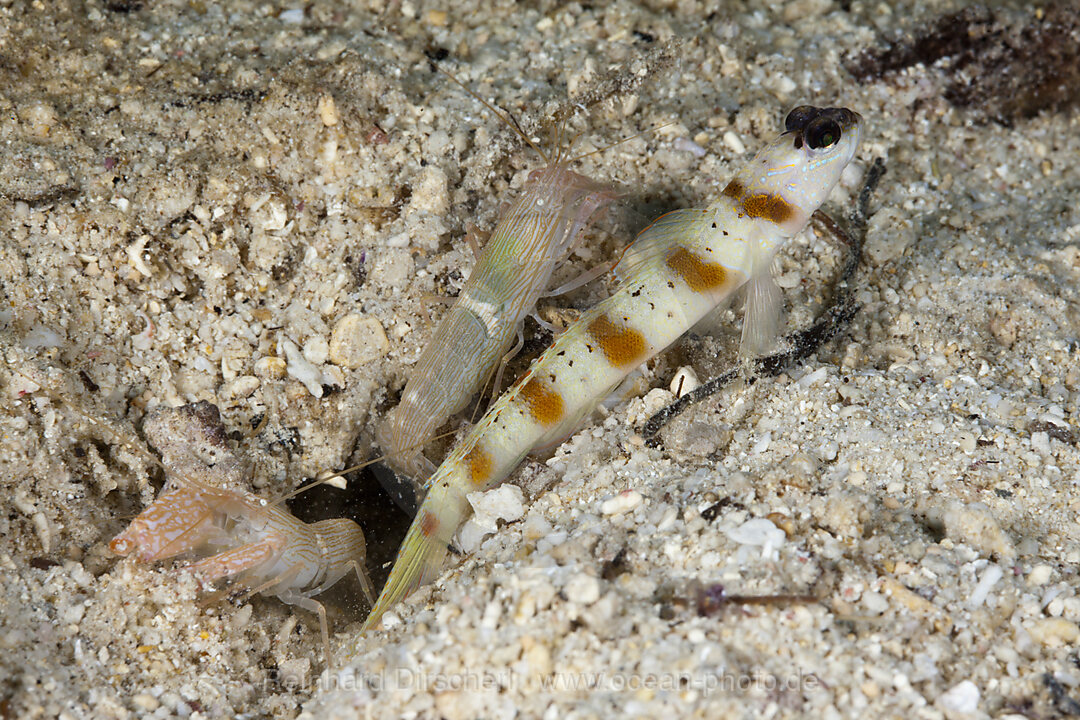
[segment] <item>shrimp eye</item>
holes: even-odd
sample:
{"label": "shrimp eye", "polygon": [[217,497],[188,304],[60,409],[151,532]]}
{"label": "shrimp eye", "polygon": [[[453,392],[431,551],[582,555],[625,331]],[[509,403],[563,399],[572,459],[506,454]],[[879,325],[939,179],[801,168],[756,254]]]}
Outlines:
{"label": "shrimp eye", "polygon": [[833,119],[826,117],[818,117],[811,121],[807,126],[804,133],[807,143],[811,149],[819,149],[828,147],[838,142],[841,136],[841,129],[839,124]]}
{"label": "shrimp eye", "polygon": [[789,132],[803,130],[811,119],[821,112],[821,109],[808,105],[804,105],[795,108],[790,112],[785,121],[785,130]]}

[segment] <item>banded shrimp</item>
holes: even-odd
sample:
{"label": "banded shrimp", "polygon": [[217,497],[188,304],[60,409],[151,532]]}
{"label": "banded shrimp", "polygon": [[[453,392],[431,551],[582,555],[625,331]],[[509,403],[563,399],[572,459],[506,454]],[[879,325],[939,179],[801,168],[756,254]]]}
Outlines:
{"label": "banded shrimp", "polygon": [[801,231],[838,183],[844,169],[852,162],[862,136],[862,117],[848,109],[801,106],[788,113],[783,133],[762,148],[706,208],[683,209],[665,214],[648,226],[627,249],[615,269],[619,284],[613,294],[590,309],[556,339],[452,451],[428,482],[428,493],[405,538],[387,582],[364,626],[373,629],[387,610],[439,573],[452,538],[469,513],[467,494],[499,485],[529,452],[573,431],[582,418],[635,368],[664,349],[741,288],[750,282],[742,342],[753,348],[759,345],[773,309],[765,300],[772,279],[770,261],[784,241]]}
{"label": "banded shrimp", "polygon": [[117,556],[133,555],[138,562],[146,563],[209,550],[215,553],[188,566],[204,587],[226,578],[248,586],[246,597],[260,592],[317,614],[328,666],[331,658],[326,608],[314,598],[353,572],[370,603],[372,599],[372,586],[365,567],[366,549],[364,533],[354,521],[342,518],[305,523],[288,511],[281,499],[271,502],[243,489],[244,466],[229,447],[217,408],[206,401],[197,404],[152,411],[143,424],[150,443],[160,451],[167,481],[160,495],[108,544]]}
{"label": "banded shrimp", "polygon": [[35,367],[25,371],[8,366],[4,384],[19,397],[40,397],[35,406],[54,414],[61,409],[77,416],[101,443],[102,453],[119,468],[141,480],[147,490],[151,467],[162,470],[166,482],[160,493],[107,544],[112,553],[144,564],[183,556],[216,553],[181,567],[195,575],[203,589],[225,578],[246,586],[247,597],[260,592],[317,614],[328,665],[330,656],[327,609],[313,598],[353,572],[370,604],[373,589],[366,568],[366,540],[360,527],[350,519],[332,519],[306,523],[291,513],[283,501],[315,484],[341,485],[341,477],[354,468],[324,474],[312,483],[272,502],[250,492],[252,470],[230,446],[218,407],[206,401],[174,408],[160,407],[147,413],[141,422],[145,440],[125,421],[83,406],[72,391],[71,380],[60,368]]}

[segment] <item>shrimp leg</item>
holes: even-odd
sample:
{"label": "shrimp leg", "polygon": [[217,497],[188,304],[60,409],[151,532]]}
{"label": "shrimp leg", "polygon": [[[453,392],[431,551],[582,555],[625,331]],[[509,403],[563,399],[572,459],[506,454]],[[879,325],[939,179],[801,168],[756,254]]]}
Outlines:
{"label": "shrimp leg", "polygon": [[[279,538],[269,538],[247,544],[238,547],[215,555],[200,561],[190,567],[206,584],[225,577],[230,577],[258,566],[273,559],[281,544]],[[277,579],[269,584],[276,584]]]}

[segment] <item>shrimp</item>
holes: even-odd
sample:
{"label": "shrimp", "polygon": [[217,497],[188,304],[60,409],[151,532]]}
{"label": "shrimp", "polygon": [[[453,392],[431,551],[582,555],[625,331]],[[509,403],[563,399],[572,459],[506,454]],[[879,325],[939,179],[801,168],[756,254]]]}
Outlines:
{"label": "shrimp", "polygon": [[[546,166],[530,173],[522,194],[502,215],[453,306],[448,310],[413,369],[399,403],[377,428],[376,437],[392,469],[415,480],[430,477],[436,466],[421,453],[424,446],[449,417],[461,411],[488,380],[499,359],[512,357],[521,344],[521,324],[549,285],[554,268],[570,254],[590,217],[616,198],[608,188],[568,169],[568,161],[558,155],[550,161],[516,126],[488,105],[489,109],[520,134],[545,160]],[[516,335],[515,349],[507,353]]]}
{"label": "shrimp", "polygon": [[[193,564],[191,568],[204,585],[235,576],[251,588],[249,594],[264,593],[317,614],[328,664],[330,660],[329,634],[325,607],[313,598],[353,571],[371,603],[372,587],[363,565],[366,556],[365,537],[357,524],[347,519],[333,519],[307,524],[290,514],[281,503],[270,503],[254,494],[232,487],[210,484],[211,477],[235,479],[241,465],[215,428],[197,443],[189,435],[221,421],[215,407],[206,402],[158,412],[147,418],[146,432],[163,452],[163,464],[170,473],[165,491],[110,542],[110,549],[121,557],[135,552],[138,562],[156,561],[205,548],[231,548]],[[186,438],[164,438],[162,432],[186,431]]]}
{"label": "shrimp", "polygon": [[[364,626],[372,629],[385,612],[421,584],[431,581],[440,569],[450,541],[468,513],[466,494],[501,483],[529,451],[563,437],[636,367],[661,351],[745,284],[771,284],[770,261],[783,242],[803,229],[852,160],[861,138],[862,117],[848,109],[801,106],[787,115],[785,132],[762,149],[707,208],[678,210],[659,217],[627,248],[615,269],[620,282],[615,293],[589,310],[561,334],[470,431],[429,480],[427,496],[406,535],[387,582]],[[749,293],[742,342],[756,343],[762,334],[757,324],[770,322],[774,310],[759,300],[771,294],[758,291]]]}

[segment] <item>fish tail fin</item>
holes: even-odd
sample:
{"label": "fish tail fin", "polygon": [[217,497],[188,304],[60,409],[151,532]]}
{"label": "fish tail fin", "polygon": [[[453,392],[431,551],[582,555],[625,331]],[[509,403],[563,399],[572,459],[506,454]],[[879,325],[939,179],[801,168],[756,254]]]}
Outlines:
{"label": "fish tail fin", "polygon": [[468,503],[464,495],[449,488],[437,487],[432,488],[412,523],[402,543],[389,577],[363,627],[364,631],[373,628],[379,623],[383,614],[417,588],[433,580],[441,570],[451,539],[465,516]]}

